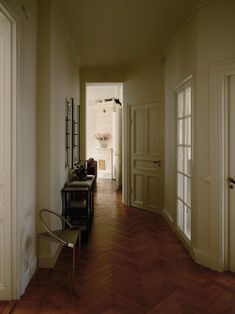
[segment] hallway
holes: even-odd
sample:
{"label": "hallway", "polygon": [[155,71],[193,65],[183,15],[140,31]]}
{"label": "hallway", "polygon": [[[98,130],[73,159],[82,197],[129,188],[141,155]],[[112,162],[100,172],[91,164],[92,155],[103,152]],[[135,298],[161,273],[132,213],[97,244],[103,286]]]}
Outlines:
{"label": "hallway", "polygon": [[126,313],[130,314],[149,313],[190,313],[235,313],[235,276],[228,273],[222,274],[208,270],[194,263],[187,252],[170,229],[164,219],[158,215],[133,208],[122,206],[120,193],[116,193],[114,188],[109,180],[99,180],[97,184],[97,191],[95,197],[95,214],[89,244],[82,248],[81,261],[81,268],[77,286],[78,296],[73,296],[63,282],[68,278],[68,265],[71,261],[70,251],[63,250],[54,270],[40,270],[38,282],[34,277],[27,288],[26,292],[16,304],[14,309],[11,313],[17,314],[50,313]]}

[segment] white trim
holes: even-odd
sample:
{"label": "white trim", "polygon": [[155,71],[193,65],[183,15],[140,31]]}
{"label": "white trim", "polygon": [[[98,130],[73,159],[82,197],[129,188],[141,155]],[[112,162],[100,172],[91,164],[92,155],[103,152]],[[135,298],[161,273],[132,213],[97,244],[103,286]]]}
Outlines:
{"label": "white trim", "polygon": [[19,192],[20,183],[19,159],[20,153],[20,127],[21,115],[19,93],[18,94],[19,86],[19,71],[18,66],[19,62],[19,36],[18,27],[15,21],[12,25],[12,31],[13,40],[12,44],[13,50],[13,68],[12,79],[13,83],[12,90],[12,152],[12,216],[12,298],[17,300],[20,296],[20,248],[19,225],[20,221],[19,216],[19,200],[20,190]]}
{"label": "white trim", "polygon": [[192,87],[193,83],[193,74],[191,74],[189,75],[182,80],[184,81],[182,81],[174,87],[175,92],[178,92],[185,88],[187,85],[191,85]]}
{"label": "white trim", "polygon": [[7,9],[1,2],[0,5],[0,10],[4,16],[8,19],[11,24],[11,30],[12,52],[11,59],[12,57],[12,84],[11,88],[12,90],[11,94],[12,100],[12,116],[11,125],[12,129],[11,140],[11,146],[12,162],[11,166],[12,186],[12,193],[11,222],[11,231],[12,235],[11,242],[12,240],[11,249],[11,282],[12,280],[11,289],[11,299],[18,299],[20,296],[20,284],[19,280],[20,272],[20,250],[19,252],[20,244],[20,240],[18,235],[19,229],[19,220],[18,218],[19,206],[19,156],[20,140],[19,123],[20,119],[19,115],[20,111],[19,104],[19,96],[18,92],[19,88],[19,71],[18,66],[19,62],[19,27],[17,21],[14,17],[14,14]]}
{"label": "white trim", "polygon": [[[129,104],[123,102],[122,119],[122,155],[123,153],[122,159],[123,163],[122,164],[122,180],[123,186],[122,201],[126,206],[130,206],[130,199],[131,195],[130,186],[130,162],[129,158],[130,154],[130,133],[129,112]],[[124,83],[123,85],[123,97],[124,95]]]}
{"label": "white trim", "polygon": [[210,99],[210,110],[211,114],[210,121],[210,162],[211,168],[210,209],[210,213],[211,259],[210,268],[220,271],[227,270],[228,240],[228,236],[227,232],[228,228],[228,198],[227,200],[228,190],[227,180],[228,174],[228,111],[227,88],[227,80],[230,75],[235,75],[235,59],[226,61],[213,65],[212,65],[210,73],[210,86],[211,90]]}
{"label": "white trim", "polygon": [[192,11],[183,23],[179,30],[167,46],[164,51],[164,56],[167,57],[178,41],[182,36],[184,32],[189,25],[192,21],[197,15],[199,11],[205,7],[210,5],[219,0],[195,0],[194,3],[194,7]]}
{"label": "white trim", "polygon": [[174,224],[174,220],[173,219],[166,209],[164,207],[163,210],[163,215],[169,223],[173,225]]}
{"label": "white trim", "polygon": [[206,267],[208,267],[209,264],[210,266],[210,260],[211,256],[206,252],[198,251],[200,250],[195,249],[194,252],[194,259],[196,263],[197,261],[197,263]]}

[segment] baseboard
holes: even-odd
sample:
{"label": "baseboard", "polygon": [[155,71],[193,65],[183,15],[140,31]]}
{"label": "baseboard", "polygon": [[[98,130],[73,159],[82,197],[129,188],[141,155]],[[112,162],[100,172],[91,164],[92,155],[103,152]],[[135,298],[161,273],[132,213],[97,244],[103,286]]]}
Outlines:
{"label": "baseboard", "polygon": [[223,272],[224,271],[223,262],[219,257],[212,256],[209,254],[205,252],[203,252],[192,247],[191,246],[184,238],[178,230],[172,219],[171,215],[168,213],[166,209],[163,209],[163,215],[172,230],[176,235],[184,246],[188,251],[194,261],[199,264],[203,266],[219,272]]}
{"label": "baseboard", "polygon": [[50,255],[44,256],[40,256],[39,261],[39,268],[52,268],[54,267],[59,256],[61,252],[62,247],[61,245],[57,245],[55,248],[55,249]]}
{"label": "baseboard", "polygon": [[158,208],[148,208],[144,209],[140,208],[140,209],[145,211],[154,213],[155,214],[162,215],[162,210]]}
{"label": "baseboard", "polygon": [[37,257],[35,256],[31,263],[28,266],[27,270],[24,272],[21,283],[20,295],[24,294],[26,288],[34,274],[36,270],[37,264]]}
{"label": "baseboard", "polygon": [[226,271],[226,269],[224,261],[222,258],[223,257],[214,256],[210,256],[210,268],[213,270],[220,272]]}
{"label": "baseboard", "polygon": [[166,209],[164,207],[163,209],[163,216],[165,217],[169,224],[173,225],[173,219]]}
{"label": "baseboard", "polygon": [[[196,262],[201,265],[206,267],[212,269],[211,264],[211,257],[208,253],[200,251],[196,249],[194,249],[194,258],[195,262]],[[213,269],[216,270],[218,269]]]}
{"label": "baseboard", "polygon": [[[46,256],[40,257],[39,262],[39,267],[42,268],[53,268],[60,254],[62,247],[59,245],[55,247],[55,249],[50,256]],[[36,270],[37,266],[37,258],[36,256],[30,264],[29,264],[27,269],[24,273],[21,283],[20,295],[23,295],[27,286],[28,285]]]}
{"label": "baseboard", "polygon": [[194,253],[193,249],[190,244],[184,237],[178,229],[174,222],[173,218],[171,216],[165,208],[163,210],[163,216],[169,225],[172,230],[189,253],[194,260]]}

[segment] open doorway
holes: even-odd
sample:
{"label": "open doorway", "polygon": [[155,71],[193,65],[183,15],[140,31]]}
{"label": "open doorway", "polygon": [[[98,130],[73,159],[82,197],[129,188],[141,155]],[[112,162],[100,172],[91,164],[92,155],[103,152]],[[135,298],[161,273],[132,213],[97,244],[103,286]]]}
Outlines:
{"label": "open doorway", "polygon": [[123,83],[87,83],[86,86],[86,159],[93,158],[97,163],[97,178],[115,180],[116,190],[121,189],[122,185],[122,120],[123,98]]}

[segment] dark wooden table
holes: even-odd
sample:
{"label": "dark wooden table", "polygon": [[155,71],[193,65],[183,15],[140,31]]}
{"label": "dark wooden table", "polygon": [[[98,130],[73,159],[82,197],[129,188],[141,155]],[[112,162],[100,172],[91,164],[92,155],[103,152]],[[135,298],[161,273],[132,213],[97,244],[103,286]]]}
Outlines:
{"label": "dark wooden table", "polygon": [[85,227],[87,232],[87,237],[90,229],[91,224],[94,213],[94,197],[95,175],[88,175],[87,180],[81,181],[74,181],[66,183],[64,187],[61,192],[62,194],[62,214],[65,218],[70,220],[72,224],[76,225],[76,217],[79,224],[82,222]]}

